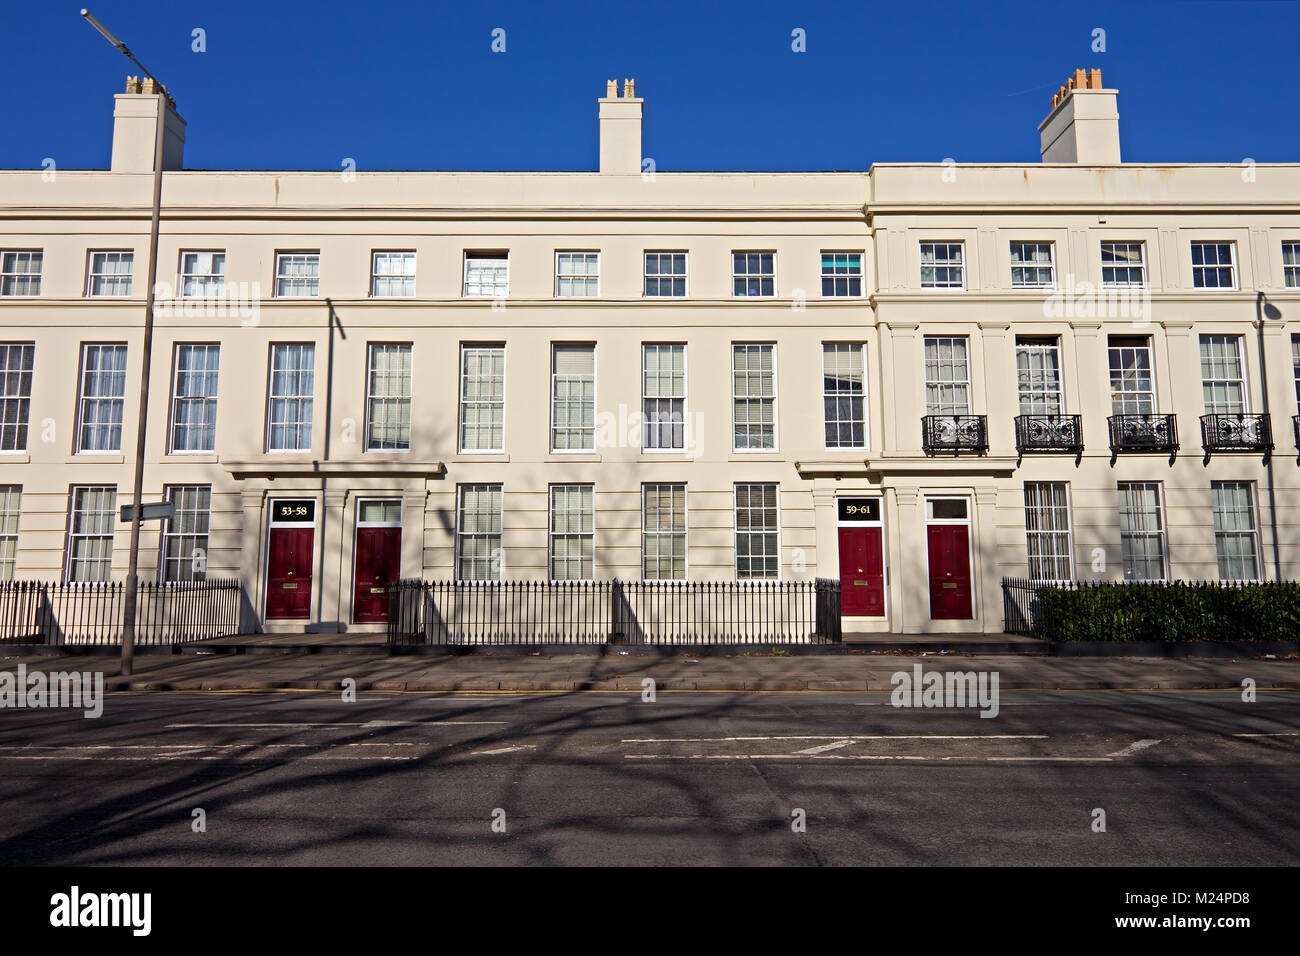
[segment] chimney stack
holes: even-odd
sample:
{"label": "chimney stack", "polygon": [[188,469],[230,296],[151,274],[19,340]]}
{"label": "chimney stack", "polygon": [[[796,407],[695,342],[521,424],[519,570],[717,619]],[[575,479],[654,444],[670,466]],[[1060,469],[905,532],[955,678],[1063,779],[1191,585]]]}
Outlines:
{"label": "chimney stack", "polygon": [[[158,116],[158,86],[153,79],[127,76],[125,93],[115,95],[114,124],[110,170],[114,172],[153,172]],[[174,100],[168,94],[164,139],[163,170],[181,170],[186,123],[176,111]]]}
{"label": "chimney stack", "polygon": [[1117,164],[1121,162],[1120,153],[1117,101],[1117,90],[1103,88],[1101,69],[1076,69],[1072,77],[1053,95],[1051,112],[1039,126],[1042,160],[1046,163],[1074,163],[1094,165]]}
{"label": "chimney stack", "polygon": [[607,80],[606,96],[599,99],[599,169],[601,173],[640,174],[642,165],[642,128],[643,100],[635,97],[635,79],[625,79],[619,96],[617,80]]}

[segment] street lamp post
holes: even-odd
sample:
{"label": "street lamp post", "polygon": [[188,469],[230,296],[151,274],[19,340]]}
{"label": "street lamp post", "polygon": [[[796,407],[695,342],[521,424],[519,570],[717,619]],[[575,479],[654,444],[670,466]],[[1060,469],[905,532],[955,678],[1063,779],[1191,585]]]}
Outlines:
{"label": "street lamp post", "polygon": [[155,297],[164,156],[164,144],[169,95],[165,87],[134,55],[127,46],[107,30],[88,10],[83,8],[80,13],[92,26],[154,82],[157,91],[158,108],[153,171],[153,188],[146,296],[146,306],[142,348],[142,372],[139,391],[138,419],[129,546],[128,574],[125,585],[124,612],[120,674],[132,675],[138,599],[139,546],[146,443],[146,430],[154,323]]}

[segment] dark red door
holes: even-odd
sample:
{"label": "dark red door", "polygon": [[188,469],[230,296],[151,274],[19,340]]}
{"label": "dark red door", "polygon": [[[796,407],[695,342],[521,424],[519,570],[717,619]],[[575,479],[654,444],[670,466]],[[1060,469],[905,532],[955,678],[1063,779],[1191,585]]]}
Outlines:
{"label": "dark red door", "polygon": [[969,528],[964,525],[932,525],[927,528],[931,617],[936,620],[955,619],[970,619],[973,613],[969,545]]}
{"label": "dark red door", "polygon": [[884,570],[882,529],[878,527],[840,527],[838,533],[842,604],[841,616],[884,617]]}
{"label": "dark red door", "polygon": [[356,533],[356,547],[354,580],[353,618],[356,623],[386,623],[388,619],[388,584],[400,577],[401,527],[359,527]]}
{"label": "dark red door", "polygon": [[269,534],[268,557],[268,586],[266,615],[268,619],[304,619],[310,616],[312,582],[314,529],[310,527],[272,527]]}

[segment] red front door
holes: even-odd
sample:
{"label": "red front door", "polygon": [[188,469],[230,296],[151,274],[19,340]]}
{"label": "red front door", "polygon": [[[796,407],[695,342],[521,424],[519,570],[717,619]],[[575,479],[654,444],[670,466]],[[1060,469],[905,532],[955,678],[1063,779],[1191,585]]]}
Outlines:
{"label": "red front door", "polygon": [[356,533],[356,545],[354,581],[353,618],[355,623],[386,623],[388,619],[388,584],[400,577],[401,527],[359,527]]}
{"label": "red front door", "polygon": [[838,533],[842,604],[841,616],[884,617],[884,570],[882,529],[878,527],[840,527]]}
{"label": "red front door", "polygon": [[964,525],[930,525],[927,529],[931,618],[937,620],[972,619],[972,598],[969,544],[969,528]]}
{"label": "red front door", "polygon": [[266,615],[268,619],[309,619],[312,585],[314,528],[308,527],[272,527],[269,532],[268,559],[268,585]]}

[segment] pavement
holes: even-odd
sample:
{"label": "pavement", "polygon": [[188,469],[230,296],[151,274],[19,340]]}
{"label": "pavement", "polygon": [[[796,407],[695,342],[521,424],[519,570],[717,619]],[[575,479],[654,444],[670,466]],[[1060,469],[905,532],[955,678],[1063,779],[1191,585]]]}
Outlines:
{"label": "pavement", "polygon": [[491,654],[394,656],[377,650],[345,654],[215,654],[192,649],[185,654],[136,656],[133,676],[120,678],[114,655],[24,655],[0,647],[0,671],[15,671],[20,662],[30,671],[92,671],[104,673],[107,691],[199,691],[336,690],[352,679],[357,690],[428,692],[507,692],[644,691],[649,678],[657,691],[792,692],[892,691],[894,674],[921,665],[924,670],[997,672],[1001,689],[1132,690],[1240,689],[1248,678],[1257,688],[1300,689],[1300,659],[1258,656],[1234,658],[1044,657],[1015,654],[847,651],[829,655],[789,656],[756,653],[727,656],[655,655]]}
{"label": "pavement", "polygon": [[[408,865],[727,865],[1294,866],[1300,862],[1300,693],[1267,690],[1248,700],[1236,690],[1183,692],[1035,691],[1004,693],[994,720],[970,708],[898,708],[883,692],[801,694],[619,693],[485,695],[366,692],[349,701],[336,692],[108,694],[101,718],[87,720],[77,709],[0,710],[0,859],[7,865]],[[1068,908],[1070,927],[1115,906],[1116,893],[1081,896]],[[939,912],[951,902],[937,890],[924,900]],[[1229,877],[1201,889],[1240,889]],[[1128,889],[1151,890],[1149,873]],[[1172,869],[1164,886],[1185,889]]]}

